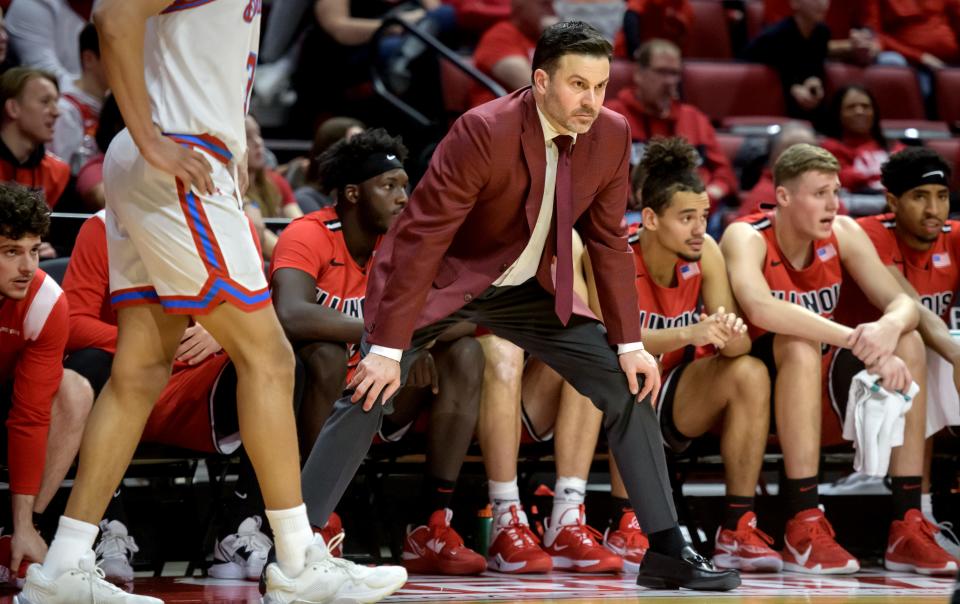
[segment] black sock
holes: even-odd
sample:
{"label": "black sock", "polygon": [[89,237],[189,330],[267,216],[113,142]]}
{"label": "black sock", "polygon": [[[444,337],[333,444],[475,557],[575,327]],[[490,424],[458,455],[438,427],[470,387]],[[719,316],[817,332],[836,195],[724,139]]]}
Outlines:
{"label": "black sock", "polygon": [[754,508],[754,497],[744,497],[727,495],[725,498],[725,503],[723,523],[723,528],[732,531],[736,530],[739,520],[748,512],[752,512]]}
{"label": "black sock", "polygon": [[634,512],[629,499],[613,496],[611,496],[610,513],[608,524],[612,531],[616,531],[619,527],[620,522],[624,514]]}
{"label": "black sock", "polygon": [[796,479],[787,478],[783,486],[783,494],[785,497],[786,509],[788,518],[791,518],[799,512],[817,507],[819,503],[818,488],[818,478],[816,475],[811,477]]}
{"label": "black sock", "polygon": [[921,509],[921,476],[893,476],[891,480],[893,511],[893,520],[902,520],[910,509]]}
{"label": "black sock", "polygon": [[648,535],[651,550],[664,555],[676,558],[680,556],[682,549],[688,544],[678,526],[674,527],[652,533]]}
{"label": "black sock", "polygon": [[452,501],[455,486],[456,482],[430,476],[427,476],[424,483],[425,497],[429,504],[425,511],[426,515],[422,520],[424,525],[428,524],[429,519],[433,512],[446,508],[450,508]]}

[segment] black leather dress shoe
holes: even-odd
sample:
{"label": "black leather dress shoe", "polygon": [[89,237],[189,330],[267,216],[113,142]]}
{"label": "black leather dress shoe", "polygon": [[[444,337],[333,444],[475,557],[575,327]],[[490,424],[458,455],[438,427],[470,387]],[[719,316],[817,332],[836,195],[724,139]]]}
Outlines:
{"label": "black leather dress shoe", "polygon": [[640,566],[637,582],[638,585],[653,589],[685,589],[708,591],[728,591],[740,586],[741,580],[738,572],[734,570],[718,570],[707,560],[688,545],[684,547],[679,558],[671,557],[650,550],[646,553]]}

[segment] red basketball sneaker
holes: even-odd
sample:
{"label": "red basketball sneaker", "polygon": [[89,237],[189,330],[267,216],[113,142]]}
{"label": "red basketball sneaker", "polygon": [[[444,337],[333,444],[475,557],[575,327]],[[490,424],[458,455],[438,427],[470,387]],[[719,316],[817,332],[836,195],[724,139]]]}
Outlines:
{"label": "red basketball sneaker", "polygon": [[957,573],[959,563],[936,542],[936,534],[939,529],[925,518],[918,509],[910,509],[902,520],[896,520],[892,522],[889,533],[888,544],[884,558],[884,567],[891,571],[914,572],[924,575],[952,575]]}
{"label": "red basketball sneaker", "polygon": [[428,524],[408,530],[402,554],[402,564],[409,572],[421,574],[470,575],[482,573],[486,567],[486,561],[481,555],[464,546],[462,539],[450,525],[453,512],[449,509],[442,509],[434,512],[429,519]]}
{"label": "red basketball sneaker", "polygon": [[500,523],[500,527],[495,524],[493,531],[493,538],[488,552],[487,565],[489,569],[504,573],[517,574],[550,572],[552,565],[551,557],[541,548],[538,540],[530,528],[524,513],[516,506],[510,506],[509,511],[499,516],[510,514],[505,526],[500,518],[495,518],[495,523]]}
{"label": "red basketball sneaker", "polygon": [[[326,544],[330,543],[334,537],[344,532],[341,519],[337,513],[333,511],[330,515],[324,527],[320,529],[314,528],[314,532],[320,534]],[[342,539],[329,553],[333,556],[339,558],[343,557]]]}
{"label": "red basketball sneaker", "polygon": [[735,531],[718,527],[713,558],[714,565],[720,568],[735,569],[747,572],[780,572],[783,567],[783,560],[780,554],[770,548],[774,540],[758,528],[755,512],[746,512],[739,520]]}
{"label": "red basketball sneaker", "polygon": [[584,506],[581,504],[578,509],[570,509],[564,515],[577,514],[572,524],[561,524],[552,528],[547,520],[544,536],[544,550],[551,556],[554,568],[579,572],[618,572],[622,570],[623,560],[616,554],[601,545],[598,540],[602,540],[602,534],[585,524]]}
{"label": "red basketball sneaker", "polygon": [[857,572],[860,568],[859,562],[835,541],[835,532],[819,507],[800,512],[787,522],[785,530],[785,548],[782,556],[784,570],[813,574],[851,574]]}
{"label": "red basketball sneaker", "polygon": [[603,536],[603,545],[609,550],[621,557],[623,564],[623,571],[631,573],[637,573],[641,562],[649,547],[649,541],[638,523],[635,512],[631,510],[621,516],[618,528],[614,530],[608,527]]}

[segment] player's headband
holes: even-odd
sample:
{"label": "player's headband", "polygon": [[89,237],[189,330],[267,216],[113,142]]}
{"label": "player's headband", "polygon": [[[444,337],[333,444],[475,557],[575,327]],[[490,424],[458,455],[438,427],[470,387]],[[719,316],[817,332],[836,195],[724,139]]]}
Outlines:
{"label": "player's headband", "polygon": [[941,165],[932,163],[925,166],[921,166],[911,174],[906,174],[895,182],[891,182],[885,183],[888,191],[895,196],[899,197],[908,191],[914,188],[925,185],[942,185],[949,188],[948,175]]}
{"label": "player's headband", "polygon": [[384,173],[399,168],[403,168],[403,164],[396,155],[386,153],[381,150],[370,155],[364,160],[355,165],[346,179],[346,183],[353,183],[358,184]]}

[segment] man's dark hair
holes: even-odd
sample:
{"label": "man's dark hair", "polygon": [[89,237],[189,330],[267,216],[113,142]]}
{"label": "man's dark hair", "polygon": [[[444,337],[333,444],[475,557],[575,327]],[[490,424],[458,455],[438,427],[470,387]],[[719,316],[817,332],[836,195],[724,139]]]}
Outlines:
{"label": "man's dark hair", "polygon": [[0,188],[0,236],[13,240],[17,240],[27,236],[46,236],[50,222],[50,211],[40,193],[15,183],[1,183]]}
{"label": "man's dark hair", "polygon": [[82,55],[84,51],[94,52],[95,56],[100,57],[100,50],[98,34],[95,25],[92,23],[87,23],[81,31],[79,37],[79,47],[80,55]]}
{"label": "man's dark hair", "polygon": [[408,153],[400,137],[393,137],[383,128],[367,129],[351,138],[338,141],[321,154],[317,161],[317,175],[325,193],[342,190],[349,184],[361,184],[353,179],[356,168],[373,155],[380,154],[395,156],[399,162],[404,163]]}
{"label": "man's dark hair", "polygon": [[641,193],[642,207],[651,209],[660,216],[669,205],[674,194],[680,192],[689,192],[699,194],[705,192],[705,187],[696,170],[700,159],[695,149],[681,137],[664,138],[655,136],[647,145],[643,157],[637,169],[636,179],[642,181]]}
{"label": "man's dark hair", "polygon": [[537,43],[532,62],[532,72],[540,68],[552,76],[559,61],[564,55],[573,54],[602,57],[612,60],[613,52],[612,45],[596,28],[582,21],[568,21],[555,24],[547,28],[543,33]]}
{"label": "man's dark hair", "polygon": [[639,67],[649,67],[654,54],[661,52],[667,52],[673,54],[679,58],[682,58],[682,53],[680,48],[673,42],[663,39],[655,38],[649,40],[641,45],[637,50],[635,54],[635,60]]}
{"label": "man's dark hair", "polygon": [[881,168],[881,183],[890,192],[898,197],[910,189],[912,184],[919,182],[919,177],[926,173],[934,171],[942,171],[946,182],[951,182],[952,166],[938,153],[932,149],[924,147],[909,147],[891,155]]}

